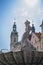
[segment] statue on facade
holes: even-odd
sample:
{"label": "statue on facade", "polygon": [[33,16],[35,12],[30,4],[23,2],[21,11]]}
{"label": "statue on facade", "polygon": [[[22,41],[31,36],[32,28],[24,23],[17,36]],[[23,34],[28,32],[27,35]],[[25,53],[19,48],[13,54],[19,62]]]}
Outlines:
{"label": "statue on facade", "polygon": [[25,40],[24,39],[29,37],[29,34],[31,29],[30,22],[27,20],[26,19],[25,26],[26,24],[25,33],[23,34],[23,38],[21,39]]}
{"label": "statue on facade", "polygon": [[21,43],[22,46],[27,45],[25,44],[30,35],[31,34],[29,34],[31,29],[30,22],[27,20],[26,19],[25,26],[26,24],[25,33],[23,35]]}

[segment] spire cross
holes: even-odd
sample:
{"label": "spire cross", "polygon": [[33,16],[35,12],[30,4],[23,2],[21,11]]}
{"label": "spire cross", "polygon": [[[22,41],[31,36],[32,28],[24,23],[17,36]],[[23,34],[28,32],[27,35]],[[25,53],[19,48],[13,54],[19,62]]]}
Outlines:
{"label": "spire cross", "polygon": [[14,17],[14,23],[16,19]]}

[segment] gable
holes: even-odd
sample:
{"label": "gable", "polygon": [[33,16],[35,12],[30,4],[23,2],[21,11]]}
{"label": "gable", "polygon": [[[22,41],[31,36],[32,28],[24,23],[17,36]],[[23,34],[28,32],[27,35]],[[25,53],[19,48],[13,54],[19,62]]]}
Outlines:
{"label": "gable", "polygon": [[35,35],[37,34],[32,33],[32,35],[31,39],[33,39],[36,40],[34,39],[39,40],[39,38]]}
{"label": "gable", "polygon": [[40,44],[40,40],[36,34],[34,33],[32,33],[31,42],[33,45],[39,45]]}

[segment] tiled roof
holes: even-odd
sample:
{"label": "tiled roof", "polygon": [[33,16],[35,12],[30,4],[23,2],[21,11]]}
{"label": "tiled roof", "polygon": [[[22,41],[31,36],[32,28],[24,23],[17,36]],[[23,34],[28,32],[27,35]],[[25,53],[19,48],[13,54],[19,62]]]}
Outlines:
{"label": "tiled roof", "polygon": [[[39,32],[40,33],[35,32],[34,34],[39,38],[40,41],[41,38],[41,33]],[[31,36],[33,35],[29,35],[28,38],[30,40],[31,40]]]}

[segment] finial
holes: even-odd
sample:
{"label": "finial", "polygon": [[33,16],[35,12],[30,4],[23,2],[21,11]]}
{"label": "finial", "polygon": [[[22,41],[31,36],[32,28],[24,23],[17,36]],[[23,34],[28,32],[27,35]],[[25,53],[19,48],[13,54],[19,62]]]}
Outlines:
{"label": "finial", "polygon": [[16,31],[16,26],[15,17],[14,19],[13,30],[14,31]]}
{"label": "finial", "polygon": [[14,17],[14,23],[16,19]]}

